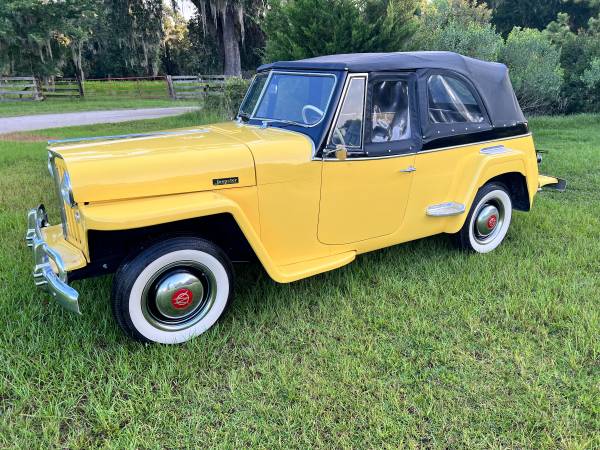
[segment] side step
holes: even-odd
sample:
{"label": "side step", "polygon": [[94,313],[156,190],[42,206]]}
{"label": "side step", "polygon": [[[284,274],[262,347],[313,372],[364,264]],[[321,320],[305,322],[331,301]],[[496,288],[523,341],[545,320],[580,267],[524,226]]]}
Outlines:
{"label": "side step", "polygon": [[454,202],[447,202],[443,203],[434,205],[427,207],[426,212],[427,215],[433,217],[439,217],[452,216],[461,214],[465,212],[465,205],[460,203]]}
{"label": "side step", "polygon": [[282,283],[286,283],[294,281],[324,272],[335,269],[350,263],[356,258],[356,251],[350,251],[338,254],[292,264],[277,267],[278,274],[276,281]]}

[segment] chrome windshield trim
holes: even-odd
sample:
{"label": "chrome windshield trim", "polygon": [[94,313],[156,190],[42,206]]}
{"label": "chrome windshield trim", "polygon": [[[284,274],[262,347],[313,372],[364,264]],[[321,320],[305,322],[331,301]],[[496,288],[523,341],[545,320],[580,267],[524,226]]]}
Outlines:
{"label": "chrome windshield trim", "polygon": [[333,118],[331,126],[327,136],[326,147],[330,144],[332,134],[337,122],[340,113],[346,98],[348,89],[353,78],[364,78],[365,85],[363,103],[363,114],[361,138],[361,147],[348,147],[355,149],[361,149],[364,145],[364,137],[366,117],[366,103],[368,87],[368,73],[349,73],[346,77],[345,84]]}
{"label": "chrome windshield trim", "polygon": [[[249,119],[254,120],[265,121],[269,123],[274,123],[278,122],[291,124],[306,128],[312,128],[322,123],[326,116],[338,83],[338,76],[332,73],[322,72],[303,72],[271,70],[267,79],[251,115]],[[334,84],[332,87],[324,109],[324,113],[318,122],[311,124],[302,124],[284,119],[264,118],[256,116],[256,112],[263,99],[264,95],[273,75],[274,74],[295,75],[325,77],[332,77],[334,80]]]}

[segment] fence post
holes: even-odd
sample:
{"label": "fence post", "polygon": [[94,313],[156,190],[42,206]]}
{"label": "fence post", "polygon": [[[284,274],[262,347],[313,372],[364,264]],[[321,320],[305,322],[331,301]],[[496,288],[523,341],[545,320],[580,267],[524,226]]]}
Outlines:
{"label": "fence post", "polygon": [[79,97],[82,98],[84,97],[84,92],[83,85],[81,77],[79,73],[76,73],[76,80],[79,93]]}
{"label": "fence post", "polygon": [[42,100],[44,99],[43,94],[42,88],[41,81],[38,77],[33,76],[32,79],[34,87],[33,100],[37,101]]}
{"label": "fence post", "polygon": [[168,92],[169,97],[174,100],[176,99],[175,91],[173,85],[173,83],[171,75],[166,75],[166,80]]}

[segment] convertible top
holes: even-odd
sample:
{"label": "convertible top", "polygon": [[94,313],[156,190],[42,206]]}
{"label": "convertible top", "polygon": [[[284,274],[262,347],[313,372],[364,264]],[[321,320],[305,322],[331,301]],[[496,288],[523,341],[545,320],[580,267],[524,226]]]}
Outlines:
{"label": "convertible top", "polygon": [[371,53],[338,54],[317,57],[294,61],[281,61],[259,66],[258,71],[274,69],[303,70],[335,70],[353,72],[417,71],[424,72],[430,69],[445,70],[461,74],[473,83],[480,95],[488,112],[493,127],[504,127],[527,123],[514,93],[509,77],[507,68],[504,64],[484,61],[464,56],[453,52],[437,51],[419,51],[417,52]]}

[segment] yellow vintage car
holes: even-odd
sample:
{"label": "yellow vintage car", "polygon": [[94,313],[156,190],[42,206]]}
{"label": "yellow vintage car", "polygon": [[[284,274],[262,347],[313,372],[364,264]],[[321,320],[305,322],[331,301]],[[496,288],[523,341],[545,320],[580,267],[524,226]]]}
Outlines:
{"label": "yellow vintage car", "polygon": [[62,306],[79,314],[79,294],[68,282],[85,277],[113,273],[112,307],[117,322],[127,335],[142,342],[181,343],[206,331],[217,321],[232,298],[234,284],[232,262],[257,259],[272,279],[283,284],[347,265],[359,254],[440,233],[451,234],[460,249],[482,253],[493,251],[506,237],[513,210],[530,211],[536,192],[543,186],[563,190],[564,180],[538,175],[539,156],[512,88],[506,67],[445,52],[413,52],[409,53],[335,55],[260,66],[241,105],[237,120],[193,129],[53,142],[49,149],[49,168],[60,204],[62,224],[50,226],[43,205],[29,212],[27,242],[33,249],[35,264],[33,278]]}

